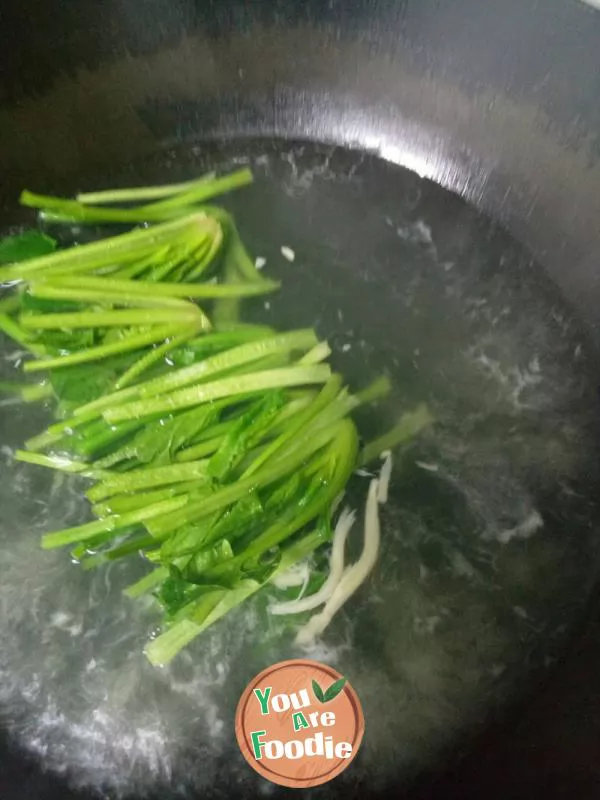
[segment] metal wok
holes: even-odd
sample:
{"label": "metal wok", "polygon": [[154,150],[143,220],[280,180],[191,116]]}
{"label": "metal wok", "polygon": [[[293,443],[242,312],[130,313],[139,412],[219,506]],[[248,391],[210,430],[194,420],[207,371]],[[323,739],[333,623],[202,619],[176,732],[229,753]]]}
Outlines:
{"label": "metal wok", "polygon": [[[254,204],[235,198],[234,208],[257,248],[275,249],[291,240],[305,256],[315,295],[299,316],[318,320],[341,341],[348,331],[336,324],[337,309],[347,314],[367,345],[366,355],[349,357],[346,369],[359,375],[363,361],[399,358],[398,376],[410,375],[433,320],[439,347],[460,327],[453,352],[466,352],[497,326],[473,309],[491,290],[503,311],[504,275],[515,303],[498,324],[504,333],[526,343],[530,378],[536,353],[558,372],[526,408],[521,444],[503,454],[505,469],[535,449],[535,483],[554,550],[517,586],[515,572],[533,556],[531,551],[515,552],[498,583],[497,603],[508,597],[520,620],[506,622],[510,645],[484,637],[491,604],[477,618],[469,595],[453,631],[477,630],[448,668],[454,675],[448,683],[413,659],[413,679],[422,695],[431,689],[440,703],[431,719],[414,718],[402,729],[384,730],[392,707],[412,702],[392,688],[380,703],[371,702],[373,688],[358,668],[352,679],[362,693],[370,742],[396,741],[381,762],[369,751],[351,780],[325,787],[314,794],[364,797],[405,793],[407,797],[595,797],[600,779],[597,742],[600,731],[598,616],[593,600],[598,560],[595,500],[597,348],[600,343],[600,168],[598,160],[600,49],[600,12],[575,0],[440,3],[435,0],[274,0],[262,3],[232,0],[111,0],[93,4],[5,0],[0,11],[0,209],[3,228],[27,220],[15,201],[23,186],[58,195],[104,183],[191,177],[202,167],[250,158],[260,178]],[[69,761],[79,734],[55,741],[37,726],[55,684],[43,698],[21,706],[18,726],[8,711],[0,756],[0,797],[61,800],[153,790],[149,782],[111,783],[110,749],[100,742],[106,761],[94,775]],[[190,741],[181,767],[202,760],[207,778],[190,788],[172,774],[162,775],[154,790],[165,799],[179,787],[195,796],[262,796],[266,789],[225,751],[207,751],[203,742]],[[366,665],[393,661],[405,678],[409,653],[389,648],[396,619],[414,620],[407,594],[398,590],[375,626],[382,636],[364,644]],[[516,496],[509,480],[504,494],[495,494],[504,476],[495,460],[470,464],[491,476],[477,511],[487,522]],[[462,373],[443,370],[448,351],[430,353],[433,398],[454,397],[454,415],[471,399],[452,392]],[[431,483],[410,470],[399,505],[419,518],[433,496]],[[494,409],[500,429],[452,428],[452,446],[482,434],[491,450],[506,437],[506,408]],[[5,523],[25,537],[30,522],[16,490],[14,504],[2,501]],[[486,592],[490,575],[470,557],[455,562],[453,580],[467,580],[464,570],[476,569]],[[470,668],[492,675],[479,702],[471,706]],[[456,498],[436,495],[438,522],[456,513]],[[13,670],[17,651],[2,624],[0,646]],[[503,355],[485,348],[474,354],[488,371]],[[302,296],[307,284],[292,274],[288,293]],[[495,669],[510,675],[510,688],[495,689]],[[10,412],[0,408],[3,437],[14,427]],[[40,675],[55,652],[38,648]],[[576,416],[575,434],[552,433]],[[414,309],[428,309],[424,323],[415,322]],[[476,524],[452,517],[456,531]],[[503,530],[515,531],[519,522],[511,517]],[[482,661],[466,658],[481,646]],[[439,712],[448,698],[452,713]],[[411,530],[402,516],[398,530]]]}

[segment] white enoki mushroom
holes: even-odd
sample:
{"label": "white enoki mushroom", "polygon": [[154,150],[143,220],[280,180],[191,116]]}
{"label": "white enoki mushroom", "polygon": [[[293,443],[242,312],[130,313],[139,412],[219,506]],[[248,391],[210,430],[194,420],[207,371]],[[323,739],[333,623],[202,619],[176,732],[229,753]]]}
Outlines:
{"label": "white enoki mushroom", "polygon": [[379,481],[375,478],[370,485],[365,511],[364,541],[363,550],[359,559],[356,563],[345,570],[341,579],[321,612],[313,616],[306,625],[299,630],[296,639],[296,643],[302,645],[308,645],[318,636],[323,633],[335,615],[343,605],[356,591],[364,581],[373,568],[377,560],[380,542],[380,526],[378,510],[378,503]]}
{"label": "white enoki mushroom", "polygon": [[380,504],[386,503],[388,499],[389,482],[391,477],[393,465],[391,451],[387,450],[387,451],[382,452],[381,456],[383,460],[383,464],[380,471],[378,493],[377,499]]}
{"label": "white enoki mushroom", "polygon": [[310,575],[310,569],[308,560],[304,560],[291,566],[283,572],[275,576],[271,581],[276,588],[283,590],[298,586],[302,586],[306,584]]}
{"label": "white enoki mushroom", "polygon": [[342,578],[344,570],[344,551],[346,539],[355,520],[355,512],[345,507],[341,514],[335,528],[330,559],[330,571],[327,579],[319,591],[304,598],[270,605],[269,611],[274,615],[292,614],[310,610],[326,602],[331,596]]}

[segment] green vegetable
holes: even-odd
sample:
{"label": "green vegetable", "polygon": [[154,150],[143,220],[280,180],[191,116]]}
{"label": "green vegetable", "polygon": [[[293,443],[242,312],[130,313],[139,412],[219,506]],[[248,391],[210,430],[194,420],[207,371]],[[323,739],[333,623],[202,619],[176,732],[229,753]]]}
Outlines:
{"label": "green vegetable", "polygon": [[42,537],[41,544],[44,549],[53,549],[89,539],[101,533],[111,532],[115,533],[134,524],[149,521],[152,517],[167,514],[180,508],[187,503],[187,498],[183,497],[158,502],[150,506],[124,514],[111,516],[76,527],[46,534]]}
{"label": "green vegetable", "polygon": [[133,293],[128,285],[134,281],[120,281],[124,285],[122,290],[117,290],[109,286],[103,286],[102,283],[109,283],[108,279],[103,280],[100,285],[93,289],[87,288],[82,279],[71,281],[57,279],[51,284],[45,282],[33,283],[29,285],[29,296],[42,299],[63,300],[78,302],[86,302],[111,306],[129,306],[145,308],[174,309],[188,310],[195,308],[192,304],[176,297],[161,296],[160,293]]}
{"label": "green vegetable", "polygon": [[112,477],[107,477],[87,492],[88,498],[94,502],[116,494],[141,490],[146,490],[153,487],[167,485],[196,479],[200,482],[208,482],[209,478],[207,472],[208,465],[206,461],[199,461],[182,464],[170,464],[166,466],[151,468],[146,467],[121,474],[116,474]]}
{"label": "green vegetable", "polygon": [[50,237],[36,230],[30,230],[17,235],[4,238],[0,242],[0,264],[4,263],[19,262],[46,255],[54,251],[56,247],[56,241]]}
{"label": "green vegetable", "polygon": [[0,268],[0,281],[17,280],[27,280],[33,277],[45,280],[59,276],[65,276],[114,267],[119,264],[129,264],[151,256],[159,245],[166,244],[170,247],[183,240],[197,242],[215,234],[218,228],[214,220],[202,214],[197,213],[152,227],[136,230],[110,238],[30,259],[20,264]]}
{"label": "green vegetable", "polygon": [[[330,532],[319,525],[315,530],[301,538],[282,552],[279,563],[260,580],[246,578],[241,580],[221,597],[213,608],[207,614],[205,608],[198,606],[194,615],[180,621],[148,644],[145,649],[146,655],[151,663],[158,666],[168,664],[177,654],[182,649],[208,628],[236,607],[240,605],[259,590],[277,575],[304,558],[315,549],[328,541]],[[140,596],[141,581],[135,590],[135,596]]]}
{"label": "green vegetable", "polygon": [[164,343],[154,348],[140,357],[126,372],[119,377],[115,384],[115,389],[119,390],[131,383],[155,364],[163,359],[171,352],[179,347],[194,336],[197,332],[197,325],[185,329],[179,334],[166,339]]}
{"label": "green vegetable", "polygon": [[263,435],[272,425],[285,400],[283,392],[279,391],[268,392],[263,399],[250,406],[249,410],[236,422],[225,437],[220,447],[210,459],[207,465],[207,474],[219,481],[225,480],[242,459],[261,439]]}
{"label": "green vegetable", "polygon": [[88,204],[98,204],[126,202],[130,203],[142,200],[152,200],[159,199],[183,192],[205,183],[212,181],[215,177],[215,173],[210,173],[195,180],[182,183],[151,187],[142,187],[130,189],[120,189],[78,194],[76,198],[78,202]]}
{"label": "green vegetable", "polygon": [[217,410],[209,406],[203,406],[148,424],[132,439],[125,449],[124,457],[133,458],[140,464],[170,464],[180,450],[214,420]]}
{"label": "green vegetable", "polygon": [[[277,290],[279,284],[259,274],[228,211],[204,203],[218,194],[246,185],[252,177],[246,168],[222,177],[208,176],[182,184],[87,193],[74,200],[23,193],[21,201],[51,220],[148,225],[90,243],[55,251],[55,241],[34,232],[0,241],[0,282],[18,283],[0,299],[0,330],[30,352],[24,372],[46,371],[47,379],[38,385],[0,384],[0,389],[29,401],[53,396],[57,420],[16,453],[17,460],[86,478],[93,519],[78,526],[45,534],[41,543],[46,550],[66,546],[86,570],[142,554],[152,570],[125,591],[129,598],[152,594],[162,614],[162,633],[145,648],[151,663],[168,663],[180,649],[295,563],[332,539],[331,516],[359,459],[359,435],[351,416],[357,408],[386,396],[391,387],[385,378],[353,394],[327,363],[331,348],[310,329],[277,332],[270,327],[240,323],[242,299]],[[364,447],[361,457],[368,460],[387,448],[404,444],[432,422],[428,409],[422,406],[404,416],[392,430]],[[344,689],[340,680],[317,697],[327,703]],[[312,577],[312,586],[324,581],[322,570]],[[208,315],[195,303],[207,302]]]}
{"label": "green vegetable", "polygon": [[[49,314],[38,315],[30,314],[21,315],[20,320],[21,325],[26,328],[43,329],[70,329],[79,328],[112,327],[147,326],[157,323],[172,323],[174,310],[168,309],[153,309],[151,310],[137,310],[95,311],[77,313]],[[190,311],[184,308],[177,310],[177,316],[183,321],[190,324],[202,320],[202,315],[196,307],[192,306]]]}
{"label": "green vegetable", "polygon": [[413,411],[404,414],[396,426],[390,431],[379,438],[367,444],[364,448],[361,455],[361,463],[366,464],[378,457],[386,450],[392,449],[413,439],[433,423],[434,419],[426,405],[422,404]]}
{"label": "green vegetable", "polygon": [[108,209],[89,206],[77,201],[35,194],[26,190],[21,193],[20,202],[27,207],[40,209],[48,216],[47,212],[53,212],[51,218],[74,222],[115,222],[132,223],[158,221],[179,216],[197,204],[229,191],[242,187],[252,182],[252,172],[246,168],[228,175],[208,181],[200,181],[194,186],[167,199],[133,209]]}
{"label": "green vegetable", "polygon": [[175,334],[180,329],[168,324],[160,326],[155,326],[140,333],[127,333],[121,338],[111,342],[53,358],[46,358],[35,361],[27,361],[24,365],[24,372],[33,372],[66,367],[101,360],[107,357],[132,351],[138,350],[161,341]]}
{"label": "green vegetable", "polygon": [[[220,284],[212,283],[179,283],[126,280],[107,278],[82,277],[70,278],[55,278],[55,287],[49,291],[55,296],[61,294],[66,295],[70,290],[71,296],[93,296],[102,291],[113,297],[116,302],[120,298],[127,297],[130,304],[137,298],[139,303],[148,298],[156,297],[163,306],[176,298],[216,299],[224,297],[247,297],[270,293],[278,289],[280,283],[264,279],[259,283]],[[34,283],[34,290],[42,297],[48,290]]]}
{"label": "green vegetable", "polygon": [[153,399],[149,398],[104,409],[102,413],[107,422],[112,423],[130,419],[137,419],[213,401],[225,397],[263,391],[269,389],[325,383],[330,375],[330,368],[324,364],[312,367],[299,367],[278,369],[221,379],[210,383],[194,386]]}
{"label": "green vegetable", "polygon": [[31,341],[30,334],[19,325],[15,320],[10,318],[7,314],[0,313],[0,331],[17,343],[37,355],[42,355],[46,352],[44,346]]}

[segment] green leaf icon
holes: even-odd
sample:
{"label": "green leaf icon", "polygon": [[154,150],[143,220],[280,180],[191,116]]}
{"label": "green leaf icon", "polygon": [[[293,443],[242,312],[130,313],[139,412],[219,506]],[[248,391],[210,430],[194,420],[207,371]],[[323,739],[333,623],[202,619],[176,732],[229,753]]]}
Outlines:
{"label": "green leaf icon", "polygon": [[326,703],[336,698],[343,689],[346,683],[346,678],[342,677],[336,681],[324,692],[316,680],[312,680],[312,686],[313,692],[318,701],[322,703]]}
{"label": "green leaf icon", "polygon": [[312,686],[313,692],[318,701],[322,703],[326,702],[325,697],[323,691],[316,680],[312,679]]}
{"label": "green leaf icon", "polygon": [[346,678],[343,677],[333,683],[326,691],[324,695],[324,702],[328,702],[336,698],[343,689],[346,683]]}

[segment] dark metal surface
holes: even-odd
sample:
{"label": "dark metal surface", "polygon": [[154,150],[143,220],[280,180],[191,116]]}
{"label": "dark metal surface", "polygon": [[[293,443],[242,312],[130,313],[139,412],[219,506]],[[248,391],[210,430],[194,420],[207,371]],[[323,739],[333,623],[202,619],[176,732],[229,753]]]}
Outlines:
{"label": "dark metal surface", "polygon": [[[3,46],[0,58],[0,207],[9,208],[23,184],[51,192],[72,184],[75,176],[93,176],[186,139],[275,135],[353,145],[412,168],[470,199],[505,224],[540,259],[597,341],[600,334],[600,167],[597,160],[600,125],[600,14],[574,0],[524,1],[440,0],[327,0],[256,2],[249,0],[110,0],[100,3],[4,0],[0,12]],[[600,738],[597,635],[599,615],[591,613],[587,630],[578,632],[565,664],[556,671],[545,688],[480,743],[477,752],[414,790],[417,797],[598,797]],[[0,798],[71,799],[59,783],[4,748],[0,760]]]}

